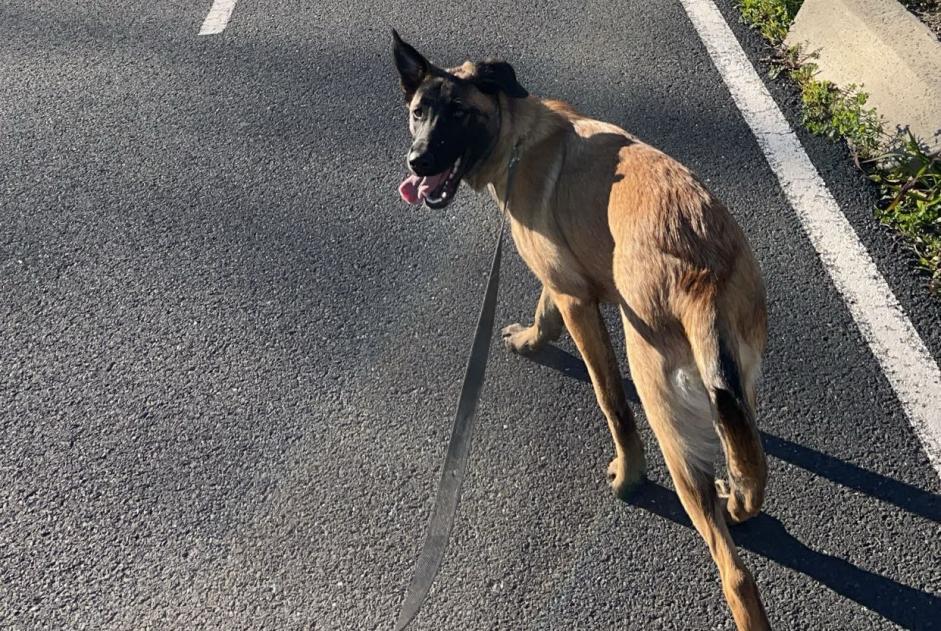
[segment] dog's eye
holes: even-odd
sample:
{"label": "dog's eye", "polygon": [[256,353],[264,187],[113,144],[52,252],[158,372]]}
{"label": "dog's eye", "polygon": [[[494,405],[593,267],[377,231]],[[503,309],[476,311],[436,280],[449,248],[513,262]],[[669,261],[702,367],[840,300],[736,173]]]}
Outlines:
{"label": "dog's eye", "polygon": [[412,110],[412,114],[414,118],[419,119],[423,117],[424,113],[423,109],[421,107],[417,107]]}
{"label": "dog's eye", "polygon": [[453,116],[456,118],[462,118],[466,115],[467,111],[462,108],[458,107],[453,110]]}

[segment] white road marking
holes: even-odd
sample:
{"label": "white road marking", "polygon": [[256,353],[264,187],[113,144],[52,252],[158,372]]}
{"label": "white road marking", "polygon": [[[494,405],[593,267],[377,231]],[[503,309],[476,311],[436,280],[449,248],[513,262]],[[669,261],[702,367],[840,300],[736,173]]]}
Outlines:
{"label": "white road marking", "polygon": [[821,178],[718,9],[712,0],[680,0],[743,116],[755,135],[790,204],[800,218],[804,229],[892,387],[936,472],[941,476],[941,371]]}
{"label": "white road marking", "polygon": [[231,16],[237,0],[214,0],[211,8],[205,19],[199,32],[199,35],[209,35],[218,34],[224,31]]}

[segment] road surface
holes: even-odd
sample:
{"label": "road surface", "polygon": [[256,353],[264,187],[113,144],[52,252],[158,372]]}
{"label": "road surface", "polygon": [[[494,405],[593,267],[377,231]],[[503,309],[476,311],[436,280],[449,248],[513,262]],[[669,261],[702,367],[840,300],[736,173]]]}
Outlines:
{"label": "road surface", "polygon": [[[392,26],[433,60],[446,64],[489,56],[507,58],[531,93],[566,99],[588,114],[617,123],[692,167],[733,210],[756,251],[768,285],[771,330],[758,413],[772,475],[763,515],[734,532],[776,629],[941,629],[941,482],[887,378],[807,236],[679,1],[395,2],[239,2],[219,34],[198,35],[212,2],[97,3],[5,0],[0,12],[0,629],[390,629],[422,543],[499,218],[492,202],[463,188],[458,201],[442,212],[406,207],[397,197],[408,139],[390,48]],[[605,484],[611,441],[576,351],[567,337],[534,361],[492,350],[463,497],[445,563],[414,629],[733,629],[713,562],[681,511],[650,431],[640,415],[651,479],[631,505],[615,501]],[[941,308],[913,274],[903,246],[869,218],[873,199],[841,148],[797,132],[813,161],[934,358],[941,358]],[[539,286],[512,249],[504,259],[497,323],[529,320]],[[753,60],[763,53],[724,1],[720,7]],[[798,120],[793,93],[770,86],[789,120]],[[624,358],[617,313],[605,312]]]}

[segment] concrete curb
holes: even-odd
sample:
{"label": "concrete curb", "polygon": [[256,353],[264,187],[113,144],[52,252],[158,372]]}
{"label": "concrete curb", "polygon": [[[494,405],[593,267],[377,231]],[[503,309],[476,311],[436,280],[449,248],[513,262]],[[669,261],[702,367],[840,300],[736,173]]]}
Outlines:
{"label": "concrete curb", "polygon": [[821,77],[841,86],[857,83],[870,97],[868,103],[884,117],[888,132],[899,126],[906,126],[935,150],[941,150],[941,44],[927,27],[895,0],[804,0],[786,39],[788,45],[801,45],[806,52],[815,52],[820,56],[816,61]]}

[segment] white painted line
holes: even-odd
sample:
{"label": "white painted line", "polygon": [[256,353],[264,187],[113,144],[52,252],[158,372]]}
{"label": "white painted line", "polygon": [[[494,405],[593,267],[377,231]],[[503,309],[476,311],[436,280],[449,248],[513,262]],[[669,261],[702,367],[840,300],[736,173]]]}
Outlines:
{"label": "white painted line", "polygon": [[204,21],[200,30],[199,35],[209,35],[218,34],[224,31],[234,9],[237,0],[214,0],[211,8]]}
{"label": "white painted line", "polygon": [[[899,400],[937,473],[941,476],[941,371],[821,178],[718,9],[712,0],[680,0],[743,116],[755,135],[790,204],[800,219],[807,234]],[[855,384],[846,384],[848,396]]]}

